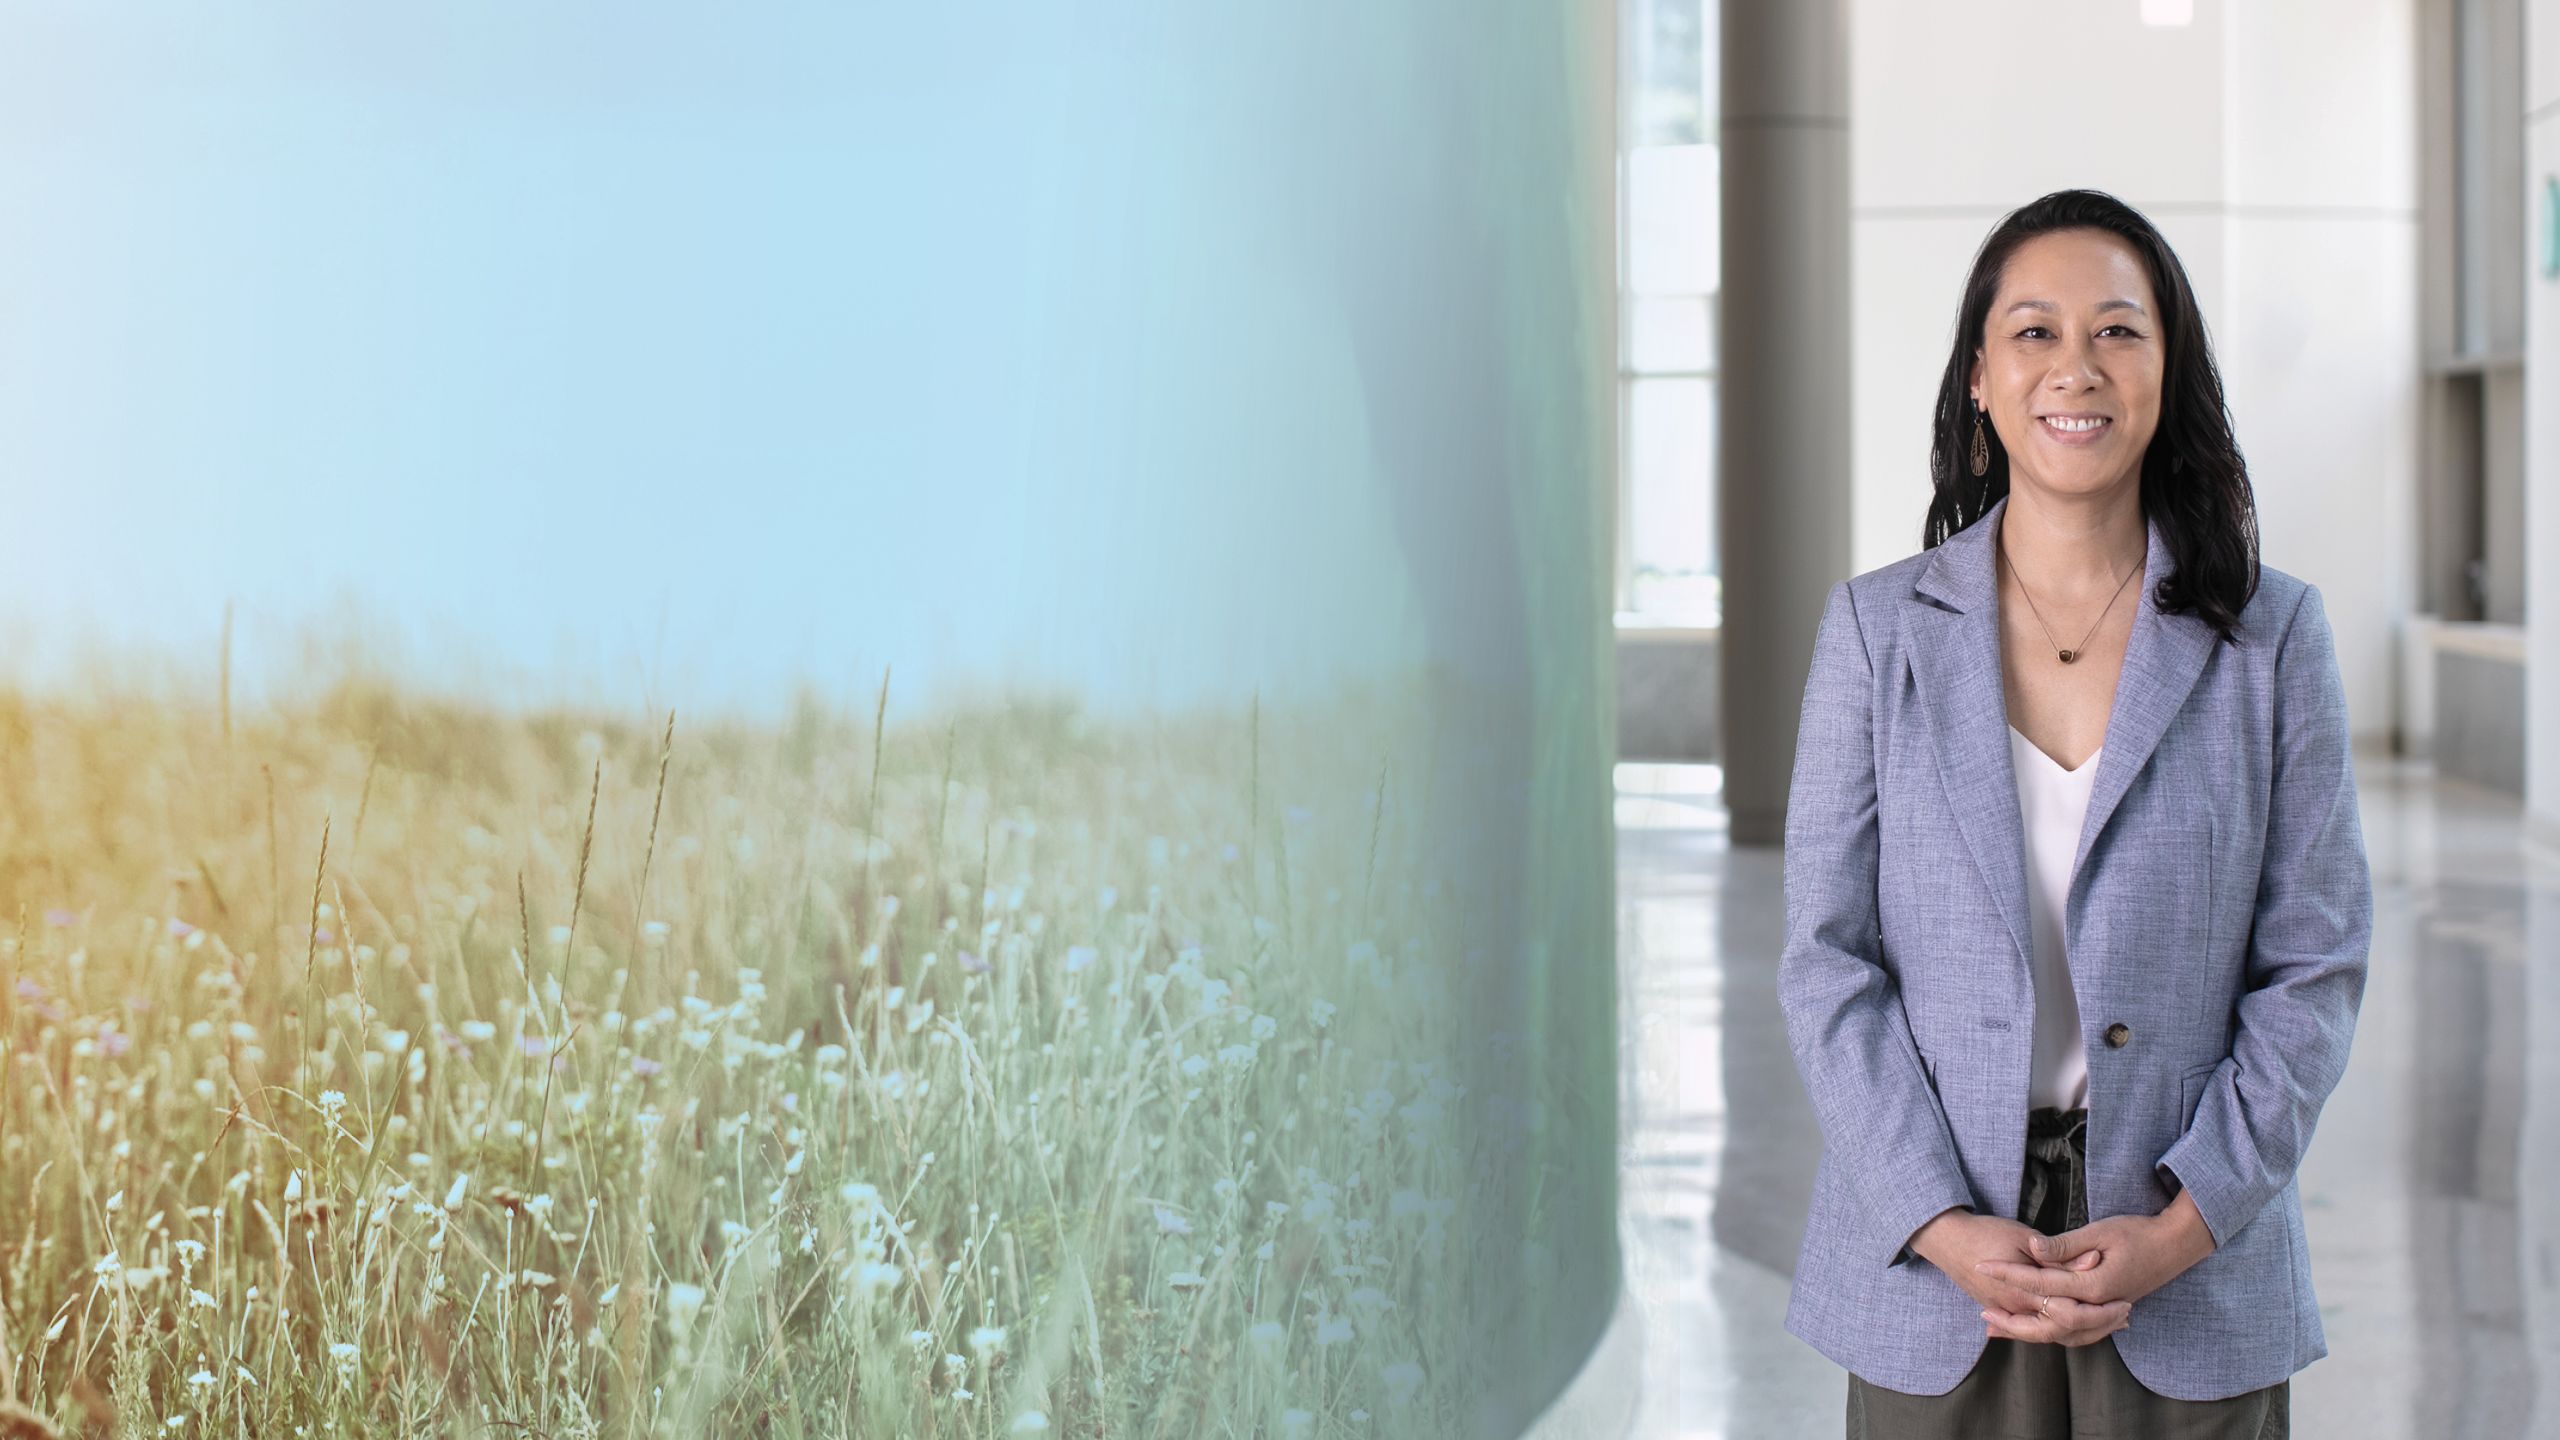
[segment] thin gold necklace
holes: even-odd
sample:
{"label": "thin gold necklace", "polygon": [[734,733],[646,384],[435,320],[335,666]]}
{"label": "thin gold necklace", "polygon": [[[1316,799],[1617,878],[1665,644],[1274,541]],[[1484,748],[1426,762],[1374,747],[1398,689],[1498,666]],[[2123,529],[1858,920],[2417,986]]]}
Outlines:
{"label": "thin gold necklace", "polygon": [[2078,647],[2063,648],[2054,640],[2049,627],[2044,621],[2022,576],[2016,570],[2013,562],[2007,562],[2004,527],[2001,537],[2000,553],[2012,577],[2017,579],[2022,593],[2028,599],[2031,609],[2047,636],[2049,642],[2056,645],[2059,660],[2065,664],[2071,663],[2080,655],[2084,653],[2089,639],[2112,608],[2114,601],[2135,574],[2140,573],[2142,566],[2136,565],[2119,584],[2116,591],[2111,595],[2107,606],[2103,608]]}

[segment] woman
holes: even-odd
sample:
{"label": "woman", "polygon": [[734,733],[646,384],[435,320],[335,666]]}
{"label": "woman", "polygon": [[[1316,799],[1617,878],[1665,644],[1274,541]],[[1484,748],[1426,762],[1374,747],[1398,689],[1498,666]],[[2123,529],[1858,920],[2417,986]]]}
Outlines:
{"label": "woman", "polygon": [[2269,1437],[2288,1433],[2289,1375],[2325,1353],[2294,1177],[2321,1107],[2343,1072],[2364,983],[2372,907],[2340,680],[2320,592],[2257,559],[2253,498],[2184,268],[2148,221],[2110,195],[2052,193],[2002,219],[1975,259],[1936,408],[1932,505],[1921,552],[1831,587],[1803,703],[1785,834],[1786,939],[1779,986],[1793,1049],[1825,1138],[1786,1325],[1847,1369],[1850,1436]]}

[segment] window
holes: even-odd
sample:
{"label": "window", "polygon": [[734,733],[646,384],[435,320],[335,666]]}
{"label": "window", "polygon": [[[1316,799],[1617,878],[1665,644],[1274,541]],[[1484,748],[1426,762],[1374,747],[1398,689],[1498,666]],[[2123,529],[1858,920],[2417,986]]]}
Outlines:
{"label": "window", "polygon": [[1622,0],[1618,163],[1619,450],[1616,608],[1622,625],[1713,626],[1721,617],[1715,550],[1713,481],[1717,390],[1714,355],[1718,302],[1718,151],[1715,121],[1716,11],[1712,0]]}

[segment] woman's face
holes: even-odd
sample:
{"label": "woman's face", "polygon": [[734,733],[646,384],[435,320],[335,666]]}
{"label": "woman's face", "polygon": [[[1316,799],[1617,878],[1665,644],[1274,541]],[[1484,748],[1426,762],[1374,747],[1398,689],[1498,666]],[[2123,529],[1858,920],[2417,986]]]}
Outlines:
{"label": "woman's face", "polygon": [[[2105,230],[2077,229],[2038,235],[2014,251],[1988,314],[1970,389],[2008,452],[2012,487],[2023,483],[2070,495],[2098,494],[2118,485],[2138,485],[2141,461],[2157,425],[2165,353],[2148,272],[2130,245]],[[2096,427],[2067,430],[2053,423],[2073,417],[2097,417]]]}

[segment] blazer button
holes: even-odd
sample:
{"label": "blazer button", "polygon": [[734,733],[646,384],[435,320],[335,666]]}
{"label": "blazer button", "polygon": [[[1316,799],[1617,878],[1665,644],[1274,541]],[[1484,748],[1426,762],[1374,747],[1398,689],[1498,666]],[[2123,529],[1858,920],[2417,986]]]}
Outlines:
{"label": "blazer button", "polygon": [[2108,1027],[2103,1036],[2110,1047],[2121,1048],[2128,1043],[2131,1035],[2130,1026],[2118,1021]]}

